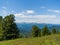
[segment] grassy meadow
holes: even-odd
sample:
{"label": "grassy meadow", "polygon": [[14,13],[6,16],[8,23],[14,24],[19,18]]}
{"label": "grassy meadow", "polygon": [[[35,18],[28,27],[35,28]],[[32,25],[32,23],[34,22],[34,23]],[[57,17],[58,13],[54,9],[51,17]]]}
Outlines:
{"label": "grassy meadow", "polygon": [[33,38],[21,38],[13,40],[4,41],[0,41],[0,45],[60,45],[60,34],[56,34],[54,35],[46,36]]}

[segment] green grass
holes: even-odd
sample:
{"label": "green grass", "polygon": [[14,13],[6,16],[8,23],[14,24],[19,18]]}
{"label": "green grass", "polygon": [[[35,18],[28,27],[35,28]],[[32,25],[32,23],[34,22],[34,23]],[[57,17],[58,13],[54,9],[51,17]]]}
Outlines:
{"label": "green grass", "polygon": [[56,35],[45,36],[41,37],[31,38],[22,38],[13,40],[3,41],[0,42],[0,45],[60,45],[60,34],[56,34]]}

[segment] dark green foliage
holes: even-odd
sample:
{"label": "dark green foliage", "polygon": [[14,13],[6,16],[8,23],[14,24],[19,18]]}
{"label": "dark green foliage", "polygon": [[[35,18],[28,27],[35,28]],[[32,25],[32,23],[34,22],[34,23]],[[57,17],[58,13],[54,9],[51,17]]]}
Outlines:
{"label": "dark green foliage", "polygon": [[19,31],[15,22],[15,16],[12,14],[11,14],[7,16],[3,19],[1,15],[0,18],[0,37],[1,41],[2,39],[5,40],[14,39],[19,37]]}
{"label": "dark green foliage", "polygon": [[9,14],[11,15],[5,17],[4,20],[4,34],[3,32],[4,36],[4,39],[11,39],[18,38],[19,32],[19,31],[15,22],[14,23],[15,19],[13,18],[15,18],[13,14]]}
{"label": "dark green foliage", "polygon": [[53,33],[51,34],[56,34],[57,32],[55,28],[53,28],[51,32]]}
{"label": "dark green foliage", "polygon": [[58,33],[54,27],[52,30],[53,31],[49,30],[49,29],[46,24],[42,29],[42,31],[39,27],[35,25],[33,26],[32,27],[32,35],[33,37],[37,37],[42,36],[51,35],[51,33],[52,31],[52,34],[54,34]]}
{"label": "dark green foliage", "polygon": [[32,36],[35,37],[41,36],[41,31],[39,27],[34,25],[33,27],[32,25]]}
{"label": "dark green foliage", "polygon": [[3,19],[1,15],[0,17],[0,40],[2,40],[3,30]]}
{"label": "dark green foliage", "polygon": [[49,35],[51,34],[47,26],[44,26],[41,32],[41,34],[42,36]]}

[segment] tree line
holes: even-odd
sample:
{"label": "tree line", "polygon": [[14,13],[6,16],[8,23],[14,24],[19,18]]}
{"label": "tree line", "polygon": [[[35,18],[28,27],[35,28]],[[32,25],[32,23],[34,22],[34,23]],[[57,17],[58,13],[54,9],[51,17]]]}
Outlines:
{"label": "tree line", "polygon": [[32,27],[32,35],[30,36],[35,37],[39,37],[48,35],[60,33],[53,27],[50,31],[49,29],[47,25],[46,25],[41,29],[37,26],[35,25],[33,26]]}
{"label": "tree line", "polygon": [[[20,36],[24,37],[20,34],[20,31],[17,26],[15,22],[15,16],[12,14],[8,15],[3,18],[1,15],[0,18],[0,40],[8,40],[13,39],[20,38]],[[51,30],[49,30],[47,26],[44,26],[41,30],[38,26],[34,25],[32,26],[31,35],[29,36],[34,37],[39,37],[49,35],[58,33],[56,32],[58,31],[54,28]]]}

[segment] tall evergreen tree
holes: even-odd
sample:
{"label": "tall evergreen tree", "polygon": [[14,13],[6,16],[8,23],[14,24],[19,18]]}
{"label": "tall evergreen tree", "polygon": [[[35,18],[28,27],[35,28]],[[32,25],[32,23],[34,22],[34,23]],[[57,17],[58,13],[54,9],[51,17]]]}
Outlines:
{"label": "tall evergreen tree", "polygon": [[51,34],[47,26],[45,25],[42,30],[41,33],[42,36],[49,35]]}
{"label": "tall evergreen tree", "polygon": [[56,34],[57,32],[55,28],[53,28],[51,32],[53,33],[51,34]]}
{"label": "tall evergreen tree", "polygon": [[0,16],[0,40],[2,40],[3,32],[3,18],[4,17]]}
{"label": "tall evergreen tree", "polygon": [[35,25],[33,26],[32,27],[32,36],[35,37],[41,36],[41,31],[39,27]]}
{"label": "tall evergreen tree", "polygon": [[4,29],[3,27],[4,31],[4,39],[12,39],[20,37],[19,36],[19,31],[15,22],[15,16],[13,14],[9,14],[11,15],[5,17],[4,20]]}

